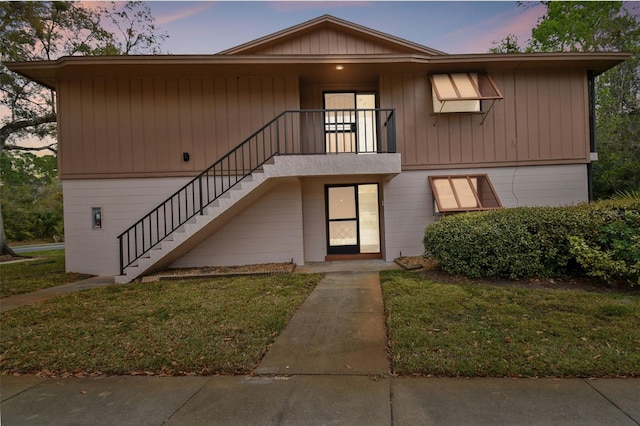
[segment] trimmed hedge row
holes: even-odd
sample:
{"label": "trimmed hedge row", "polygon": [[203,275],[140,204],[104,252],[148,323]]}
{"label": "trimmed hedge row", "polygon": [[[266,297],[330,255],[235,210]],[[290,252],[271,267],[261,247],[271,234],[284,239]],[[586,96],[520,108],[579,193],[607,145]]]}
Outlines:
{"label": "trimmed hedge row", "polygon": [[435,257],[444,271],[473,278],[486,277],[497,277],[514,279],[540,276],[553,277],[584,273],[608,280],[621,279],[632,285],[640,285],[640,198],[628,198],[564,207],[531,207],[509,208],[484,212],[474,212],[446,216],[426,228],[424,236],[425,255]]}

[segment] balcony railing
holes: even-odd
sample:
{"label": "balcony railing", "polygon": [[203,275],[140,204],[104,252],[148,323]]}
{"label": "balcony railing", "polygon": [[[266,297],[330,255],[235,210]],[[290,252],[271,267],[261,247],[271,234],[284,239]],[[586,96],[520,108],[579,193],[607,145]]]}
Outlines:
{"label": "balcony railing", "polygon": [[118,236],[120,252],[120,273],[124,274],[125,269],[133,264],[194,216],[203,213],[204,209],[276,155],[319,155],[396,153],[395,109],[317,110],[284,111],[185,185]]}

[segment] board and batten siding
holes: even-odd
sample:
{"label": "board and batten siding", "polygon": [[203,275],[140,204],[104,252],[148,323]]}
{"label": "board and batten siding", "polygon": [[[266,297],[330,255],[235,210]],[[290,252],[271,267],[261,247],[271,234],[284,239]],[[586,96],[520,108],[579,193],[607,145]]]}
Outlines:
{"label": "board and batten siding", "polygon": [[[60,171],[62,179],[115,177],[187,176],[199,173],[284,110],[322,107],[322,91],[338,87],[319,84],[300,87],[298,76],[235,77],[231,76],[169,77],[165,76],[112,78],[96,76],[61,80],[59,91],[59,109]],[[397,147],[402,156],[403,170],[424,170],[446,168],[556,164],[586,164],[589,160],[588,102],[586,76],[580,71],[532,71],[495,72],[491,74],[504,96],[488,113],[482,126],[483,115],[476,113],[433,114],[430,83],[427,73],[405,74],[380,74],[377,88],[363,82],[349,86],[340,85],[341,89],[378,91],[380,108],[396,108]],[[189,153],[190,161],[183,161],[183,152]]]}
{"label": "board and batten siding", "polygon": [[[285,76],[237,77],[236,76],[170,77],[165,76],[117,78],[95,76],[61,80],[58,88],[60,171],[62,179],[147,176],[177,176],[198,174],[284,110],[299,108],[299,91],[297,77]],[[183,152],[188,152],[191,160],[183,161]]]}
{"label": "board and batten siding", "polygon": [[379,54],[402,53],[410,52],[410,49],[400,49],[399,46],[389,43],[383,43],[379,40],[366,38],[361,36],[356,36],[346,31],[335,28],[326,27],[304,34],[298,34],[294,37],[266,46],[259,46],[255,48],[246,50],[243,54],[278,55],[322,55],[351,54]]}
{"label": "board and batten siding", "polygon": [[424,249],[422,241],[425,228],[439,217],[434,214],[434,200],[428,180],[428,176],[455,174],[488,174],[491,181],[504,207],[535,206],[558,206],[576,204],[588,201],[587,176],[587,166],[583,164],[559,165],[433,170],[429,171],[405,171],[384,184],[384,206],[386,251],[385,255],[386,261],[401,256],[421,255]]}
{"label": "board and batten siding", "polygon": [[[380,77],[380,107],[385,108],[396,108],[398,151],[402,153],[403,170],[410,170],[486,166],[585,163],[589,162],[589,141],[587,80],[583,71],[510,71],[490,73],[505,98],[496,102],[482,124],[483,115],[478,113],[460,113],[434,114],[431,99],[431,87],[428,77],[423,74],[387,74]],[[489,109],[490,101],[484,101],[483,109]]]}

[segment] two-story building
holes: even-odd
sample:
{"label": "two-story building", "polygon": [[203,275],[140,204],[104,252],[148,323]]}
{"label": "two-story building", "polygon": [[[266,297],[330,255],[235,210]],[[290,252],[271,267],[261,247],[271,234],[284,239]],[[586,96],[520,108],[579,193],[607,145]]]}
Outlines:
{"label": "two-story building", "polygon": [[593,123],[593,83],[596,76],[629,57],[622,53],[448,54],[330,16],[321,17],[213,55],[177,55],[97,57],[64,57],[55,61],[11,63],[7,67],[57,92],[59,170],[63,185],[67,271],[116,276],[117,282],[126,282],[158,268],[228,265],[292,261],[298,264],[336,259],[383,258],[422,254],[423,230],[444,212],[530,205],[566,205],[589,200],[590,163],[594,158]]}

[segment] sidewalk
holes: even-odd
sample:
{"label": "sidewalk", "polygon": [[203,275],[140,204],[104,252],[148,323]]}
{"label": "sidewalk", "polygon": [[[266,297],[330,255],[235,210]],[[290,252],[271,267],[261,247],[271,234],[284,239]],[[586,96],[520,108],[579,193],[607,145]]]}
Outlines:
{"label": "sidewalk", "polygon": [[566,380],[541,379],[377,378],[362,376],[313,375],[284,376],[142,377],[122,377],[42,379],[31,376],[16,377],[1,376],[2,400],[1,413],[3,426],[18,425],[317,425],[329,424],[356,425],[638,425],[640,421],[640,379]]}
{"label": "sidewalk", "polygon": [[327,424],[360,425],[640,425],[640,379],[604,379],[600,380],[420,378],[390,377],[378,270],[396,267],[383,262],[335,263],[306,266],[308,272],[325,272],[325,277],[303,304],[260,363],[253,376],[163,377],[118,376],[89,378],[46,379],[33,376],[0,376],[1,425],[323,425]]}

